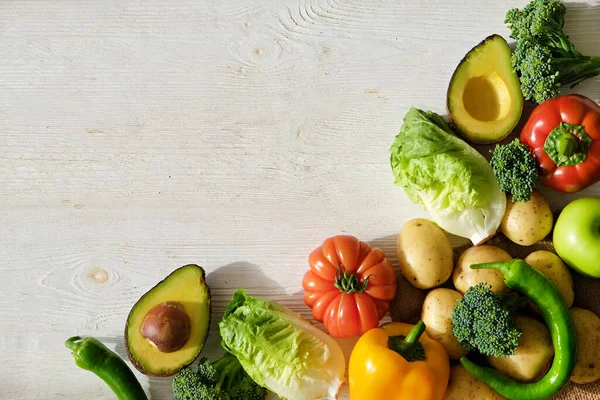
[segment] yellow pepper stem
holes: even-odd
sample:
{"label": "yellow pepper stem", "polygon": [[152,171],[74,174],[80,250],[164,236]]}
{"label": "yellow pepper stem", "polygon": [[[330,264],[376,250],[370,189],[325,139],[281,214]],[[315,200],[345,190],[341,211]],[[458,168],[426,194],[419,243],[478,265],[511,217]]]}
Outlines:
{"label": "yellow pepper stem", "polygon": [[424,348],[419,341],[419,339],[424,332],[426,327],[423,321],[419,321],[410,331],[407,336],[389,336],[388,343],[389,348],[399,354],[408,361],[421,361],[426,359]]}

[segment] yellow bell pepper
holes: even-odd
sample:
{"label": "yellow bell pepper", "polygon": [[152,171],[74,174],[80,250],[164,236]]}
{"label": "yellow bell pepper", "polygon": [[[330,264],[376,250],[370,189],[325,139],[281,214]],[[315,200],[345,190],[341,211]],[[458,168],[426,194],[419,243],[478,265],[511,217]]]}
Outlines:
{"label": "yellow bell pepper", "polygon": [[358,340],[351,354],[349,365],[350,400],[442,400],[448,385],[450,367],[448,355],[442,345],[425,334],[425,324],[421,321],[415,326],[394,321],[368,331]]}

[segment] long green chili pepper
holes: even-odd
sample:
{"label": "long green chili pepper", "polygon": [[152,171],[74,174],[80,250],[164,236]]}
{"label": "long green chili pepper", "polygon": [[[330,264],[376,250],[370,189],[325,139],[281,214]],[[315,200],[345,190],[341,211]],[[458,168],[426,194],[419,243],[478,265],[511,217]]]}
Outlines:
{"label": "long green chili pepper", "polygon": [[552,365],[545,376],[536,382],[528,383],[521,383],[506,376],[493,369],[476,365],[464,356],[459,361],[472,376],[486,383],[498,393],[511,400],[538,400],[547,399],[558,392],[568,381],[575,365],[577,349],[577,338],[569,310],[562,296],[556,287],[547,277],[524,261],[517,259],[509,262],[497,263],[487,263],[471,265],[472,269],[497,269],[503,273],[506,285],[529,298],[538,307],[551,335],[555,353]]}
{"label": "long green chili pepper", "polygon": [[65,342],[65,346],[71,350],[75,361],[76,365],[83,369],[93,372],[105,382],[112,390],[116,395],[119,400],[147,400],[147,397],[139,382],[132,371],[122,359],[97,339],[91,337],[83,338],[75,336],[70,338]]}

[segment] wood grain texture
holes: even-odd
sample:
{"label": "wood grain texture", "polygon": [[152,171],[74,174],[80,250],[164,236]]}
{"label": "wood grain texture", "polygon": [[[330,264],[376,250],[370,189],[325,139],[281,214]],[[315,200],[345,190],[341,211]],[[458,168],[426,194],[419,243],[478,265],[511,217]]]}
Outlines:
{"label": "wood grain texture", "polygon": [[[413,105],[443,113],[448,80],[456,64],[472,46],[491,33],[509,34],[503,24],[505,10],[527,1],[324,0],[134,1],[87,0],[29,1],[0,1],[0,312],[0,399],[108,399],[114,396],[94,375],[75,367],[63,340],[74,334],[98,336],[125,358],[122,333],[127,312],[140,295],[178,266],[191,262],[205,266],[212,289],[216,322],[234,290],[244,286],[250,294],[276,300],[310,318],[310,310],[302,303],[301,282],[309,252],[330,234],[351,233],[382,247],[394,259],[394,237],[406,220],[427,215],[395,186],[388,162],[388,149],[408,108]],[[600,3],[570,3],[566,29],[582,53],[600,54]],[[152,399],[170,399],[170,379],[149,379],[137,374]],[[572,196],[543,191],[555,210],[578,196],[600,194],[598,185]],[[215,323],[203,354],[212,358],[221,352]],[[600,82],[595,78],[576,90],[600,102]],[[352,340],[343,343],[349,355]]]}

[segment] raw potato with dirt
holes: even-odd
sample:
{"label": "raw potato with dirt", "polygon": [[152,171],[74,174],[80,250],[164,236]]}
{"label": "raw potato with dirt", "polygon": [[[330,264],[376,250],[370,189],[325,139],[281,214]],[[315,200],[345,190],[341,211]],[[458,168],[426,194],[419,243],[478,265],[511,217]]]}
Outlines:
{"label": "raw potato with dirt", "polygon": [[424,301],[421,318],[426,326],[426,331],[430,337],[442,344],[451,359],[457,360],[469,352],[457,341],[452,332],[452,321],[451,317],[452,309],[456,303],[463,296],[455,290],[444,288],[436,288],[429,292]]}
{"label": "raw potato with dirt", "polygon": [[404,225],[397,238],[397,254],[400,266],[404,276],[413,286],[422,289],[427,289],[439,286],[448,280],[452,272],[453,264],[453,254],[451,245],[445,233],[433,222],[425,219],[414,219]]}
{"label": "raw potato with dirt", "polygon": [[515,202],[509,197],[505,214],[500,226],[501,231],[509,239],[518,244],[525,246],[531,245],[545,238],[551,232],[553,224],[553,216],[549,204],[538,191],[534,191],[531,196],[530,200],[526,202]]}
{"label": "raw potato with dirt", "polygon": [[574,383],[582,384],[597,381],[600,377],[600,318],[591,311],[579,308],[571,308],[571,314],[574,322],[578,340],[577,361],[571,379]]}
{"label": "raw potato with dirt", "polygon": [[[525,259],[526,262],[541,272],[551,280],[556,285],[560,292],[568,307],[572,307],[574,300],[574,295],[573,280],[570,272],[565,264],[556,254],[546,250],[539,250],[528,255]],[[533,304],[532,305],[532,309],[537,310]]]}
{"label": "raw potato with dirt", "polygon": [[493,262],[500,262],[512,260],[512,256],[505,251],[497,247],[489,245],[482,245],[469,248],[462,253],[454,270],[452,276],[454,285],[458,291],[463,294],[471,287],[481,283],[486,283],[491,285],[491,290],[496,293],[506,293],[510,290],[506,287],[501,272],[494,270],[480,270],[469,268],[474,264]]}
{"label": "raw potato with dirt", "polygon": [[474,377],[461,365],[456,365],[451,368],[449,383],[444,400],[505,400],[505,398],[497,393],[487,385]]}
{"label": "raw potato with dirt", "polygon": [[541,322],[529,317],[523,316],[517,316],[515,319],[517,325],[522,331],[522,335],[519,341],[519,345],[515,354],[505,357],[498,357],[488,356],[487,358],[492,367],[510,377],[522,382],[531,382],[537,380],[543,376],[550,365],[554,351],[550,334],[546,326]]}

